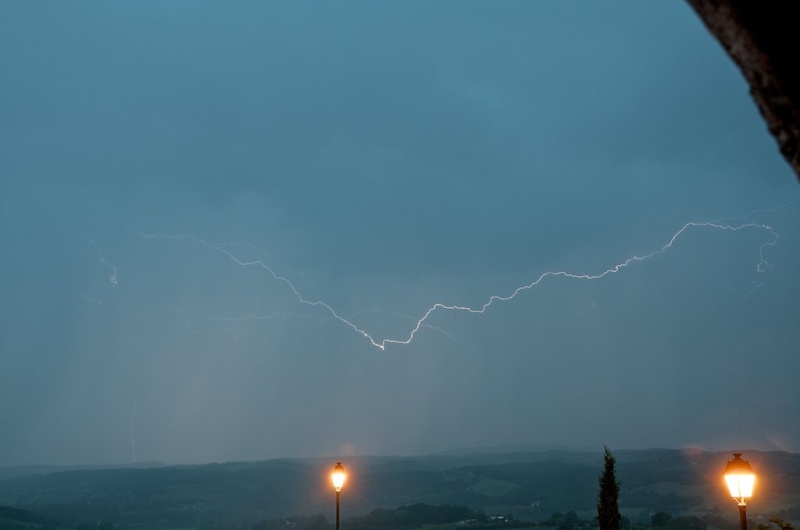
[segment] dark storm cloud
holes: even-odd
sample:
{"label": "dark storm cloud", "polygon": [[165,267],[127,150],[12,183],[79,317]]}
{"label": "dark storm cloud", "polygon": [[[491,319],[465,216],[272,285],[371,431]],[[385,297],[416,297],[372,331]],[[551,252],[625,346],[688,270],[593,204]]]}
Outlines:
{"label": "dark storm cloud", "polygon": [[[736,413],[720,396],[720,365],[744,363],[758,350],[765,364],[750,368],[766,380],[771,365],[793,367],[798,338],[791,316],[797,313],[795,207],[750,218],[780,230],[779,244],[763,248],[769,272],[758,274],[759,248],[773,237],[764,228],[732,233],[693,229],[667,254],[598,283],[549,279],[522,297],[479,316],[437,312],[412,345],[381,352],[319,307],[303,306],[286,285],[258,266],[243,267],[192,238],[142,237],[158,233],[191,234],[212,242],[248,242],[227,248],[245,260],[261,260],[292,282],[307,300],[322,300],[378,337],[405,337],[421,314],[435,302],[481,305],[491,293],[507,294],[549,269],[593,273],[661,247],[687,222],[717,219],[782,205],[796,197],[796,184],[755,110],[741,77],[686,5],[347,1],[243,4],[225,10],[206,2],[118,3],[71,5],[2,4],[0,11],[1,76],[0,179],[2,415],[12,434],[0,440],[4,463],[144,460],[197,461],[353,451],[398,453],[516,441],[633,446],[728,443],[752,429],[752,443],[778,447],[794,434],[779,419],[798,410],[771,388],[743,406],[734,434],[723,426]],[[773,388],[790,387],[785,369]],[[626,374],[611,390],[601,382]]]}
{"label": "dark storm cloud", "polygon": [[[162,202],[174,208],[187,192],[217,206],[246,191],[255,193],[312,248],[322,248],[339,275],[355,264],[337,250],[353,240],[381,249],[366,266],[395,269],[463,268],[465,262],[492,269],[530,260],[516,242],[542,223],[572,224],[574,232],[587,231],[553,205],[574,202],[595,208],[621,228],[681,182],[696,183],[698,175],[688,173],[682,160],[691,153],[695,164],[726,155],[690,141],[687,130],[703,138],[737,126],[722,105],[708,105],[721,97],[741,102],[745,98],[732,67],[722,61],[698,60],[693,46],[647,30],[661,16],[674,19],[686,13],[650,13],[638,6],[606,14],[609,24],[591,24],[594,13],[569,7],[535,7],[513,2],[489,14],[481,4],[422,6],[416,4],[335,6],[312,4],[252,7],[223,14],[203,4],[66,8],[23,14],[19,27],[34,28],[16,39],[10,68],[8,150],[32,155],[10,157],[11,161],[86,182],[114,202]],[[605,206],[626,186],[637,199],[623,211]],[[730,82],[725,93],[706,82],[711,67]],[[444,238],[463,250],[455,258],[439,244]],[[700,44],[709,38],[698,30],[684,39]],[[668,60],[687,63],[676,77]],[[629,175],[632,159],[647,167]],[[749,113],[745,126],[758,126],[756,113]],[[597,169],[614,176],[614,183],[593,174]],[[399,238],[400,245],[385,245],[386,234]],[[493,241],[492,253],[472,241]],[[654,178],[642,172],[666,173]],[[503,209],[486,213],[496,203]]]}

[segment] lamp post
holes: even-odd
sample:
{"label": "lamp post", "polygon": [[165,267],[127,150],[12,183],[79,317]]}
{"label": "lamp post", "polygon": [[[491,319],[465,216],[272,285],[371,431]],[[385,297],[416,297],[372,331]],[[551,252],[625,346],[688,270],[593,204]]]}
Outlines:
{"label": "lamp post", "polygon": [[747,530],[746,513],[746,503],[752,497],[756,476],[751,467],[748,461],[741,459],[741,453],[733,453],[734,458],[727,463],[724,473],[725,480],[727,484],[731,497],[736,501],[739,508],[741,530]]}
{"label": "lamp post", "polygon": [[339,530],[340,512],[340,493],[346,478],[346,474],[341,462],[337,462],[336,466],[335,466],[331,475],[332,482],[335,489],[336,508],[335,523],[335,530]]}

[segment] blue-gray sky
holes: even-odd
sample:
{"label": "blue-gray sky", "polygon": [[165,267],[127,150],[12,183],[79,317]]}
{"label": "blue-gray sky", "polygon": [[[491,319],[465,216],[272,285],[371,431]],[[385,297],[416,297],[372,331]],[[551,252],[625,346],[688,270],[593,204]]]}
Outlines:
{"label": "blue-gray sky", "polygon": [[[181,463],[342,454],[406,454],[516,443],[600,448],[684,447],[799,450],[800,252],[800,188],[755,109],[739,72],[686,5],[680,2],[366,1],[336,2],[89,2],[80,4],[4,2],[0,9],[0,465],[149,462]],[[408,342],[411,331],[436,303],[479,309],[495,295],[506,297],[536,282],[509,300],[496,300],[482,313],[435,308]]]}

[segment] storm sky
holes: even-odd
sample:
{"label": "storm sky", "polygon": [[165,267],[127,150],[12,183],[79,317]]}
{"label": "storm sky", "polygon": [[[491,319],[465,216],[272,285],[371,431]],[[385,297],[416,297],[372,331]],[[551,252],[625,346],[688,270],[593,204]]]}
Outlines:
{"label": "storm sky", "polygon": [[800,228],[800,187],[759,116],[741,74],[683,2],[380,1],[204,2],[0,3],[0,431],[0,465],[49,464],[191,463],[321,455],[402,455],[512,444],[601,449],[695,446],[715,450],[758,448],[800,451]]}

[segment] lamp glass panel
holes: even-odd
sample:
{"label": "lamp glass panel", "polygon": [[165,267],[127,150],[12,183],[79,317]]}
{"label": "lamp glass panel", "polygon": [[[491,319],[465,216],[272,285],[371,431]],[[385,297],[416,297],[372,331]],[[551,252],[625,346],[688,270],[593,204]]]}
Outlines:
{"label": "lamp glass panel", "polygon": [[731,496],[736,499],[741,500],[748,499],[752,496],[755,480],[755,475],[751,473],[732,473],[730,474],[726,474],[725,477]]}
{"label": "lamp glass panel", "polygon": [[335,470],[332,474],[332,481],[334,486],[338,491],[342,488],[345,481],[345,475],[344,471]]}

